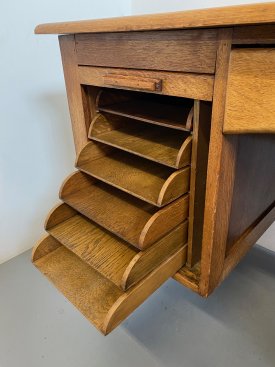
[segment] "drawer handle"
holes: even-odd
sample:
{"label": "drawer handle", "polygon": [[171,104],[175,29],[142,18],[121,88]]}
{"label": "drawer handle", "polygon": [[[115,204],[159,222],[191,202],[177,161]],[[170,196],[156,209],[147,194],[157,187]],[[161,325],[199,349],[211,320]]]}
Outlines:
{"label": "drawer handle", "polygon": [[161,92],[162,90],[162,80],[160,79],[152,78],[148,78],[123,75],[114,74],[110,74],[103,77],[105,85],[117,87],[142,90],[150,91],[155,92],[153,91]]}

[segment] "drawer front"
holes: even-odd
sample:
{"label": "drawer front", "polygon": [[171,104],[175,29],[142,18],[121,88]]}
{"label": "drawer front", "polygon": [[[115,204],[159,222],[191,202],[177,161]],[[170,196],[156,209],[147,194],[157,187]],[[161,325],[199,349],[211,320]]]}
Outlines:
{"label": "drawer front", "polygon": [[79,65],[105,66],[116,67],[142,69],[202,73],[214,74],[217,45],[217,30],[201,29],[203,30],[143,32],[133,32],[117,33],[79,34],[75,35],[76,43],[77,60]]}
{"label": "drawer front", "polygon": [[274,117],[275,111],[275,48],[239,48],[231,52],[228,78],[224,126],[223,133],[236,134],[259,133],[275,133],[275,121]]}
{"label": "drawer front", "polygon": [[114,68],[87,66],[78,66],[78,72],[79,80],[82,85],[89,85],[101,87],[109,87],[119,89],[132,90],[156,93],[165,95],[176,96],[207,101],[211,101],[213,94],[214,76],[210,75],[189,73],[170,72],[138,70],[134,70]]}

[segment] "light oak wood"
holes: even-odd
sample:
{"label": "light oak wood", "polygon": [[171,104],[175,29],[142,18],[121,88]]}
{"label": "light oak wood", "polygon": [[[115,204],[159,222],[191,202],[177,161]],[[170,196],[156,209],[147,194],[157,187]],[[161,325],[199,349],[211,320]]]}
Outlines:
{"label": "light oak wood", "polygon": [[236,49],[231,52],[226,98],[226,105],[224,123],[224,133],[234,133],[238,134],[253,133],[275,133],[275,97],[275,46],[274,48],[244,49]]}
{"label": "light oak wood", "polygon": [[216,75],[214,89],[214,98],[213,102],[209,152],[207,176],[204,218],[202,247],[201,268],[201,275],[199,287],[199,291],[201,295],[208,296],[218,284],[223,270],[226,248],[227,235],[232,197],[235,167],[236,141],[235,136],[223,136],[223,127],[226,87],[227,75],[231,50],[232,30],[230,29],[220,30],[220,42],[217,57]]}
{"label": "light oak wood", "polygon": [[205,195],[207,169],[210,134],[212,107],[210,103],[199,101],[195,101],[194,110],[194,118],[192,140],[192,144],[190,184],[190,194],[189,217],[188,244],[188,252],[187,265],[192,268],[201,258],[202,241],[204,217]]}
{"label": "light oak wood", "polygon": [[188,210],[189,200],[188,195],[183,196],[167,206],[159,210],[155,207],[134,197],[101,182],[97,181],[91,177],[81,172],[76,172],[70,176],[64,183],[60,191],[60,198],[66,203],[82,214],[136,247],[142,250],[148,247],[182,222],[188,217]]}
{"label": "light oak wood", "polygon": [[98,95],[97,102],[97,109],[102,112],[133,119],[135,120],[176,129],[189,131],[192,127],[193,111],[193,102],[194,101],[180,98],[175,98],[150,94],[151,95],[136,92],[114,91],[104,90]]}
{"label": "light oak wood", "polygon": [[88,135],[90,139],[109,145],[159,163],[178,169],[190,164],[191,157],[192,137],[187,133],[149,125],[140,122],[136,122],[126,118],[121,117],[119,122],[110,115],[97,114],[91,123]]}
{"label": "light oak wood", "polygon": [[193,267],[191,268],[186,265],[181,268],[174,276],[173,278],[186,287],[197,293],[199,292],[200,271],[200,264],[198,263]]}
{"label": "light oak wood", "polygon": [[109,74],[108,76],[108,74],[104,76],[104,84],[108,86],[115,87],[126,88],[145,91],[156,92],[156,91],[161,92],[162,88],[162,80],[160,79],[146,78],[140,78],[136,76],[135,77],[127,75]]}
{"label": "light oak wood", "polygon": [[[78,66],[78,75],[81,84],[88,85],[92,85],[100,87],[106,87],[105,80],[109,73],[113,76],[118,75],[123,75],[131,78],[146,79],[150,78],[161,79],[162,83],[162,90],[155,93],[159,94],[183,97],[188,98],[192,98],[209,101],[212,101],[214,79],[213,75],[188,73],[165,72],[141,70],[137,70],[114,68],[110,68],[86,66]],[[116,84],[115,88],[122,88],[117,85]],[[124,87],[123,89],[133,89]]]}
{"label": "light oak wood", "polygon": [[190,167],[185,167],[175,171],[169,168],[130,154],[116,150],[112,151],[111,153],[100,158],[93,156],[95,142],[89,142],[83,149],[77,158],[76,167],[80,170],[100,180],[124,191],[151,204],[158,206],[162,206],[166,205],[180,196],[186,193],[189,189]]}
{"label": "light oak wood", "polygon": [[198,30],[149,32],[140,32],[108,33],[107,37],[105,33],[90,34],[76,34],[76,47],[77,61],[79,65],[86,65],[97,66],[155,70],[174,71],[213,74],[215,69],[215,63],[217,44],[216,40],[217,36],[216,29]]}
{"label": "light oak wood", "polygon": [[275,6],[274,2],[265,3],[241,5],[203,9],[147,15],[130,16],[105,19],[90,20],[67,22],[51,23],[38,25],[35,29],[35,33],[40,34],[55,34],[78,33],[105,32],[118,32],[169,29],[179,29],[203,27],[219,27],[235,25],[246,25],[271,23],[275,23]]}
{"label": "light oak wood", "polygon": [[80,311],[106,335],[123,320],[161,284],[170,276],[202,296],[208,296],[224,279],[274,219],[274,165],[272,160],[274,148],[275,76],[275,4],[270,3],[101,20],[41,25],[35,31],[50,33],[55,31],[72,34],[60,37],[60,45],[77,156],[76,165],[79,169],[65,181],[60,191],[60,197],[63,203],[52,210],[45,223],[45,228],[50,235],[42,239],[33,251],[33,261]]}
{"label": "light oak wood", "polygon": [[87,142],[88,141],[87,134],[89,123],[87,116],[90,113],[85,109],[86,103],[85,105],[83,91],[79,82],[77,70],[77,63],[75,49],[75,40],[73,35],[68,36],[60,36],[59,39],[60,48],[62,59],[65,80],[70,113],[76,153],[78,153]]}
{"label": "light oak wood", "polygon": [[119,299],[118,299],[109,312],[104,323],[104,331],[105,329],[107,334],[117,326],[125,319],[125,314],[127,316],[143,302],[149,296],[165,281],[175,273],[175,269],[179,269],[185,263],[186,259],[186,253],[185,248],[180,250],[174,255],[173,255],[165,262],[158,268],[152,272],[149,276],[139,283],[132,289],[123,294],[123,296]]}
{"label": "light oak wood", "polygon": [[[65,214],[72,209],[65,204],[61,204],[52,213],[45,227],[49,234],[88,264],[123,290],[130,288],[158,266],[165,260],[183,246],[187,240],[187,235],[188,225],[187,221],[182,223],[165,236],[156,242],[148,249],[144,251],[140,251],[101,227],[74,211],[74,216],[70,216],[65,220]],[[64,211],[64,221],[52,227],[49,223],[55,221],[55,218],[60,216],[60,211]]]}
{"label": "light oak wood", "polygon": [[[124,292],[107,279],[68,250],[63,245],[53,251],[35,261],[34,264],[75,306],[80,312],[104,334],[107,334],[117,326],[126,318],[160,286],[164,282],[171,276],[184,264],[186,256],[186,251],[184,247],[171,256],[156,269],[140,282],[129,290]],[[38,247],[48,247],[48,242],[52,242],[51,237],[46,237]]]}
{"label": "light oak wood", "polygon": [[62,246],[55,238],[51,237],[46,234],[39,240],[33,248],[32,251],[32,261],[34,262],[40,259]]}

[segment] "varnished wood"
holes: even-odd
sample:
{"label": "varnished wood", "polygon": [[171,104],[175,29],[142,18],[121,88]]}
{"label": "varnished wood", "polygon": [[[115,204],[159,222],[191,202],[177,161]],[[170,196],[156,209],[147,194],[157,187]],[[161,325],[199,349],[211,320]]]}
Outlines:
{"label": "varnished wood", "polygon": [[199,287],[200,294],[206,296],[212,292],[219,282],[223,270],[226,248],[226,243],[234,178],[235,164],[236,142],[234,136],[223,136],[223,129],[224,109],[228,68],[231,49],[232,30],[226,29],[220,31],[220,42],[218,50],[216,75],[214,89],[214,97],[212,111],[211,129],[207,177],[203,232],[201,267],[201,277]]}
{"label": "varnished wood", "polygon": [[55,238],[51,237],[48,236],[48,234],[43,236],[43,238],[39,240],[33,248],[32,253],[32,261],[34,262],[38,260],[55,250],[59,248],[61,245]]}
{"label": "varnished wood", "polygon": [[216,40],[217,36],[216,30],[206,30],[199,30],[148,32],[136,32],[114,33],[80,34],[76,34],[76,47],[77,61],[79,65],[84,65],[125,68],[157,70],[214,74],[217,44]]}
{"label": "varnished wood", "polygon": [[107,115],[97,114],[90,126],[88,137],[91,139],[109,145],[145,158],[168,166],[174,168],[180,168],[186,165],[190,164],[191,156],[192,138],[188,133],[175,131],[167,128],[157,127],[121,117],[120,120],[114,119],[112,115]]}
{"label": "varnished wood", "polygon": [[256,4],[250,5],[162,14],[44,25],[37,27],[37,33],[61,31],[72,35],[59,37],[77,157],[76,164],[78,170],[65,181],[60,191],[61,204],[51,211],[44,226],[50,235],[42,239],[33,252],[33,261],[80,311],[106,335],[123,320],[165,280],[172,276],[180,283],[203,296],[208,296],[224,279],[275,218],[274,210],[275,194],[273,183],[275,179],[274,153],[274,126],[275,4]]}
{"label": "varnished wood", "polygon": [[35,33],[40,34],[55,34],[78,33],[103,32],[116,32],[135,31],[169,29],[179,29],[203,27],[219,27],[235,25],[247,25],[256,24],[275,23],[275,6],[274,2],[265,3],[242,5],[193,10],[150,15],[144,15],[121,17],[105,19],[89,20],[69,22],[65,22],[42,24],[36,27]]}
{"label": "varnished wood", "polygon": [[254,222],[270,207],[275,200],[275,135],[271,134],[249,134],[238,136],[234,187],[228,232],[226,251],[230,251],[231,248]]}
{"label": "varnished wood", "polygon": [[83,91],[80,85],[78,77],[76,56],[75,49],[75,40],[73,35],[68,36],[60,36],[59,40],[63,66],[65,80],[70,113],[72,123],[72,127],[76,152],[77,154],[87,142],[87,133],[89,125],[89,122],[86,118],[86,112],[84,108],[85,105],[84,100]]}
{"label": "varnished wood", "polygon": [[104,325],[104,331],[105,329],[107,334],[111,331],[124,320],[126,315],[128,316],[131,312],[135,309],[165,281],[175,273],[175,269],[179,269],[186,260],[186,254],[185,247],[173,255],[167,260],[158,268],[152,272],[149,276],[139,283],[136,286],[125,293],[123,295],[113,306],[106,318]]}
{"label": "varnished wood", "polygon": [[[86,318],[98,328],[103,334],[107,334],[112,330],[122,321],[166,280],[176,272],[185,263],[185,248],[181,249],[171,256],[156,269],[134,287],[126,292],[124,292],[116,286],[109,280],[103,277],[96,271],[63,246],[60,246],[55,250],[42,257],[34,262],[35,266],[72,302]],[[47,238],[50,243],[52,238],[47,237],[40,245],[47,246]]]}
{"label": "varnished wood", "polygon": [[[187,99],[166,97],[152,94],[148,95],[141,93],[132,92],[124,93],[126,92],[104,90],[99,96],[97,100],[97,107],[100,112],[106,112],[114,115],[121,116],[144,122],[181,130],[190,130],[191,122],[193,118],[193,101]],[[117,101],[112,103],[106,103],[106,100],[112,100]],[[121,97],[121,103],[119,100]]]}
{"label": "varnished wood", "polygon": [[187,266],[183,266],[174,276],[173,278],[186,287],[197,293],[199,292],[200,271],[200,265],[199,263],[195,266],[191,268]]}
{"label": "varnished wood", "polygon": [[271,25],[258,25],[250,26],[234,27],[232,43],[239,45],[260,45],[275,44],[275,25],[273,24]]}
{"label": "varnished wood", "polygon": [[231,52],[228,81],[226,97],[226,104],[224,124],[224,133],[234,133],[238,134],[251,133],[275,133],[275,97],[275,48],[243,49],[236,49]]}
{"label": "varnished wood", "polygon": [[[158,241],[148,249],[144,251],[140,251],[126,242],[120,239],[88,219],[80,215],[75,210],[73,216],[68,215],[65,220],[69,210],[73,210],[65,204],[61,204],[52,212],[46,224],[45,228],[49,234],[88,264],[123,290],[127,289],[135,284],[158,266],[186,243],[188,226],[186,221],[178,226],[168,234]],[[51,223],[56,222],[55,218],[59,218],[62,211],[64,214],[64,220],[56,225],[52,226]]]}
{"label": "varnished wood", "polygon": [[183,196],[169,205],[159,210],[155,207],[134,197],[101,182],[99,182],[85,174],[80,172],[76,172],[67,179],[62,186],[60,192],[61,199],[80,213],[107,229],[138,248],[143,249],[147,248],[187,218],[189,201],[188,195]]}
{"label": "varnished wood", "polygon": [[206,181],[208,158],[209,143],[211,122],[211,104],[201,101],[195,101],[194,112],[194,122],[193,126],[191,163],[190,184],[190,194],[189,217],[188,246],[188,252],[187,265],[192,268],[201,258],[202,240],[204,217],[205,196],[206,186]]}
{"label": "varnished wood", "polygon": [[275,202],[247,229],[234,245],[230,249],[225,259],[222,276],[221,275],[220,282],[221,282],[225,279],[234,268],[245,255],[248,251],[264,233],[268,228],[275,220]]}
{"label": "varnished wood", "polygon": [[130,154],[116,150],[100,158],[93,156],[95,142],[89,142],[83,149],[77,159],[76,165],[78,169],[98,179],[124,191],[151,204],[159,206],[163,206],[176,199],[180,196],[186,193],[189,189],[190,168],[188,166],[178,170],[174,171],[172,169]]}
{"label": "varnished wood", "polygon": [[138,90],[154,92],[161,92],[162,90],[162,81],[161,79],[149,78],[140,78],[136,76],[131,77],[130,75],[125,75],[121,74],[121,75],[113,73],[112,74],[108,74],[104,76],[104,85],[114,87],[115,87]]}
{"label": "varnished wood", "polygon": [[[106,87],[105,80],[105,76],[109,74],[116,75],[124,75],[133,78],[152,78],[161,79],[162,83],[162,87],[161,91],[157,91],[157,94],[176,96],[188,98],[192,98],[210,101],[212,100],[214,79],[213,75],[188,73],[165,72],[142,70],[137,70],[113,68],[109,68],[86,66],[79,66],[78,71],[79,79],[81,84],[89,85],[93,85],[101,87]],[[115,88],[120,88],[116,84]]]}

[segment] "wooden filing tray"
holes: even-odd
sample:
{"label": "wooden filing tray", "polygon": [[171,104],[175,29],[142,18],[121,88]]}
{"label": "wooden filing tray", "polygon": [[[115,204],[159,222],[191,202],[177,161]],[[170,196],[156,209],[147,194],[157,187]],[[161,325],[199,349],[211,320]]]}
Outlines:
{"label": "wooden filing tray", "polygon": [[103,334],[109,333],[166,280],[172,276],[183,285],[204,296],[208,296],[224,279],[275,218],[275,164],[270,158],[275,155],[274,93],[275,37],[275,25],[261,23],[275,23],[275,4],[255,5],[162,15],[43,25],[37,27],[36,33],[61,33],[60,45],[76,151],[76,171],[66,179],[60,190],[61,203],[51,211],[45,223],[47,234],[33,249],[33,263]]}

